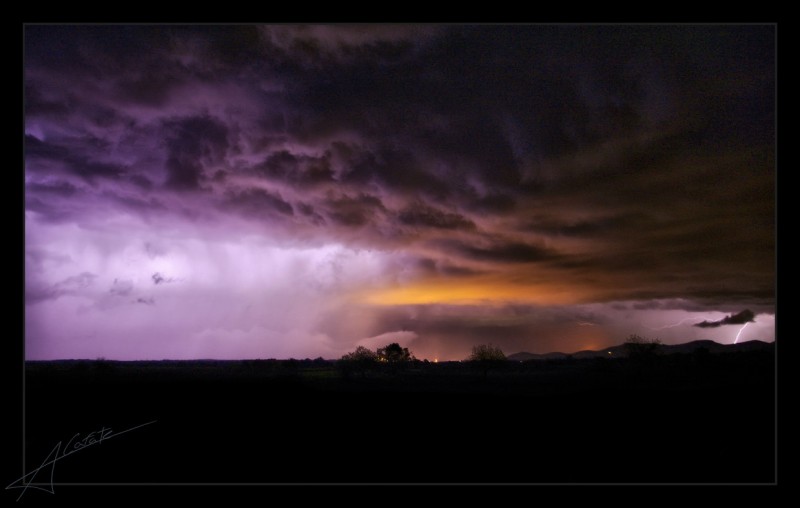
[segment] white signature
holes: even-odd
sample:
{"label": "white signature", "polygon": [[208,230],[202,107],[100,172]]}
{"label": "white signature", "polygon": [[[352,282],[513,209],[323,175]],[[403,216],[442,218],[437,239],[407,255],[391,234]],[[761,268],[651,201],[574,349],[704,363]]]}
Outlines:
{"label": "white signature", "polygon": [[[154,423],[155,420],[128,429],[120,432],[115,432],[110,428],[102,427],[99,431],[94,431],[81,438],[79,432],[72,436],[62,448],[63,441],[59,441],[43,461],[40,466],[11,483],[5,489],[23,489],[16,501],[22,497],[29,488],[40,490],[54,494],[54,474],[56,462],[72,454],[112,438]],[[38,474],[49,468],[49,483],[33,483]]]}

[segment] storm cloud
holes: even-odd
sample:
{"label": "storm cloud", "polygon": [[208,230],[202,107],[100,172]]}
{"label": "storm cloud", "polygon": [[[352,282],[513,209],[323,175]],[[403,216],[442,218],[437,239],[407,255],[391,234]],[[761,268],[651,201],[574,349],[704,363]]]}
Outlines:
{"label": "storm cloud", "polygon": [[[638,330],[622,311],[667,315],[680,310],[693,313],[706,332],[723,334],[721,313],[748,307],[763,315],[775,311],[775,27],[766,25],[597,26],[593,25],[471,26],[448,25],[174,26],[27,25],[24,36],[26,291],[29,352],[44,357],[52,336],[64,334],[44,321],[93,310],[91,302],[115,297],[145,304],[114,307],[119,322],[142,323],[148,311],[167,320],[146,333],[187,337],[186,349],[167,349],[162,354],[225,349],[225,337],[248,353],[339,354],[362,340],[402,331],[391,323],[375,328],[389,308],[419,305],[602,305],[621,322],[585,327],[576,335],[563,323],[536,330],[537,312],[516,333],[521,349],[527,341],[557,346],[559,336],[614,341]],[[488,325],[466,328],[418,310],[430,323],[419,322],[403,336],[424,350],[427,333],[452,342],[448,350],[461,355],[457,335],[483,341],[499,330]],[[339,336],[327,316],[348,306],[369,308],[359,317],[365,324]],[[181,319],[214,306],[214,321]],[[88,287],[75,286],[81,273],[93,275]],[[274,310],[244,315],[253,305]],[[40,253],[65,253],[61,262]],[[145,244],[162,248],[159,254],[141,249]],[[137,348],[118,346],[134,357]]]}
{"label": "storm cloud", "polygon": [[740,325],[753,322],[755,316],[753,312],[746,309],[736,314],[730,315],[718,321],[703,321],[694,325],[702,328],[717,327],[725,325]]}

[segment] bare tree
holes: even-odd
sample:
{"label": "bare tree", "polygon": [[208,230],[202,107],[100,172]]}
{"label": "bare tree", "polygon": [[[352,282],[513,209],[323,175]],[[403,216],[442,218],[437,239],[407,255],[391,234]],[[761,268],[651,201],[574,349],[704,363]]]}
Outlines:
{"label": "bare tree", "polygon": [[485,379],[488,375],[488,371],[493,368],[497,368],[505,365],[506,361],[506,357],[500,348],[490,344],[488,345],[477,345],[473,347],[470,355],[467,359],[467,361],[472,363],[482,369]]}
{"label": "bare tree", "polygon": [[378,361],[378,355],[374,352],[363,346],[358,346],[354,352],[346,354],[340,359],[339,364],[346,377],[351,371],[360,372],[362,377],[366,377],[366,372],[375,366]]}
{"label": "bare tree", "polygon": [[625,342],[624,346],[629,358],[637,360],[646,360],[651,359],[658,354],[662,342],[658,339],[649,339],[632,333]]}

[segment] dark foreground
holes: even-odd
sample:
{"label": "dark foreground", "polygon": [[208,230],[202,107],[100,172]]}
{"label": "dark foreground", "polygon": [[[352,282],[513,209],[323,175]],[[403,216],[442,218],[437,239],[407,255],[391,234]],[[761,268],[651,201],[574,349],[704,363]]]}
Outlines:
{"label": "dark foreground", "polygon": [[465,364],[421,364],[405,369],[351,373],[346,379],[333,362],[316,361],[182,362],[31,362],[27,363],[26,400],[27,471],[37,467],[61,440],[64,446],[78,432],[77,441],[104,427],[119,432],[150,421],[157,422],[77,452],[57,462],[55,484],[76,482],[119,483],[454,482],[596,483],[601,482],[773,482],[775,478],[774,356],[770,350],[722,355],[684,355],[642,360],[585,360],[514,362],[484,374]]}

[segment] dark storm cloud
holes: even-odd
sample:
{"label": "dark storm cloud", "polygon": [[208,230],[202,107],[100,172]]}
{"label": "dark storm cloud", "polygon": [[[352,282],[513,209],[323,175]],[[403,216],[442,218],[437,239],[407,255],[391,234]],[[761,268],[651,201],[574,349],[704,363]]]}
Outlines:
{"label": "dark storm cloud", "polygon": [[306,219],[312,225],[321,227],[326,225],[327,223],[324,217],[315,211],[314,207],[306,203],[297,203],[297,209],[300,215]]}
{"label": "dark storm cloud", "polygon": [[31,160],[41,159],[58,160],[69,157],[69,151],[63,147],[47,143],[46,143],[31,135],[25,135],[25,151],[26,159]]}
{"label": "dark storm cloud", "polygon": [[475,224],[470,220],[457,213],[451,213],[440,210],[418,201],[412,203],[398,213],[399,222],[406,225],[444,229],[461,229],[470,230],[475,229]]}
{"label": "dark storm cloud", "polygon": [[134,284],[132,280],[122,279],[117,279],[115,278],[109,290],[109,293],[114,296],[126,296],[131,294],[134,289]]}
{"label": "dark storm cloud", "polygon": [[401,193],[417,195],[421,194],[437,199],[442,199],[450,194],[450,186],[445,182],[433,171],[426,169],[424,162],[420,160],[408,149],[386,149],[377,154],[381,163],[373,168],[375,172],[375,181],[384,187]]}
{"label": "dark storm cloud", "polygon": [[273,58],[281,59],[283,64],[294,67],[325,67],[367,58],[371,60],[390,62],[410,55],[416,46],[423,43],[438,32],[439,28],[428,25],[348,25],[340,24],[334,26],[318,25],[272,26],[260,27],[260,38],[266,45]]}
{"label": "dark storm cloud", "polygon": [[246,216],[258,218],[266,215],[290,216],[294,215],[293,206],[283,199],[280,194],[271,192],[260,188],[251,188],[253,189],[235,190],[229,190],[227,194],[225,202],[226,206],[236,209],[246,214]]}
{"label": "dark storm cloud", "polygon": [[449,253],[468,259],[496,263],[532,263],[544,261],[552,258],[554,253],[541,246],[515,242],[499,241],[488,243],[484,246],[479,246],[459,240],[451,239],[443,239],[430,242],[434,245]]}
{"label": "dark storm cloud", "polygon": [[282,181],[300,187],[311,187],[334,181],[329,156],[313,157],[293,154],[286,150],[279,150],[269,155],[264,161],[255,168],[257,172],[272,180]]}
{"label": "dark storm cloud", "polygon": [[96,197],[102,200],[105,200],[111,205],[122,210],[128,211],[146,218],[166,212],[168,208],[163,201],[155,197],[140,196],[135,194],[120,194],[109,191],[100,192]]}
{"label": "dark storm cloud", "polygon": [[556,217],[545,217],[525,223],[520,229],[527,231],[541,232],[546,234],[573,237],[594,237],[620,231],[628,231],[647,226],[650,220],[645,213],[627,213],[598,219],[586,220],[578,220],[570,222],[566,222]]}
{"label": "dark storm cloud", "polygon": [[386,209],[382,202],[378,197],[366,194],[360,194],[353,197],[346,195],[328,198],[325,203],[328,210],[327,215],[329,219],[338,224],[346,226],[358,227],[363,226],[372,220],[376,214],[385,213]]}
{"label": "dark storm cloud", "polygon": [[430,258],[425,257],[418,258],[410,262],[404,260],[404,262],[411,265],[425,277],[430,277],[443,276],[451,278],[466,277],[470,277],[484,273],[483,271],[453,263],[447,260],[437,260]]}
{"label": "dark storm cloud", "polygon": [[348,184],[359,185],[374,184],[391,192],[408,195],[425,195],[437,199],[442,199],[450,194],[450,186],[433,171],[425,167],[425,163],[409,149],[397,147],[395,143],[387,143],[376,148],[338,142],[331,144],[331,151],[341,168],[340,182]]}
{"label": "dark storm cloud", "polygon": [[51,223],[63,223],[75,220],[91,193],[85,186],[77,185],[62,179],[65,175],[59,171],[51,177],[41,181],[32,180],[26,183],[24,196],[25,210],[33,212],[44,221]]}
{"label": "dark storm cloud", "polygon": [[26,292],[25,299],[27,303],[35,303],[51,299],[56,299],[62,296],[67,295],[76,294],[92,285],[97,277],[97,275],[89,272],[81,272],[83,273],[68,277],[52,285],[47,287],[36,284],[26,286]]}
{"label": "dark storm cloud", "polygon": [[327,239],[349,231],[363,245],[383,247],[391,235],[394,248],[429,246],[441,254],[425,272],[431,276],[471,274],[470,262],[489,263],[515,280],[546,278],[581,287],[603,285],[608,300],[692,298],[712,305],[761,305],[774,299],[774,26],[273,26],[25,27],[26,171],[26,207],[52,221],[81,219],[80,203],[97,210],[120,209],[143,215],[186,209],[189,216],[212,207],[269,226],[305,224]]}
{"label": "dark storm cloud", "polygon": [[154,185],[152,181],[145,176],[141,175],[132,175],[129,177],[129,181],[138,187],[144,190],[151,190]]}
{"label": "dark storm cloud", "polygon": [[714,327],[718,327],[724,325],[738,325],[750,322],[754,322],[754,313],[748,309],[746,309],[736,314],[730,315],[718,321],[703,321],[694,325],[695,326],[703,328]]}
{"label": "dark storm cloud", "polygon": [[70,213],[65,212],[62,208],[55,206],[35,197],[26,194],[25,201],[25,209],[35,212],[44,219],[49,222],[55,222],[72,218]]}
{"label": "dark storm cloud", "polygon": [[484,273],[483,271],[470,268],[462,266],[455,265],[447,263],[440,263],[437,267],[438,271],[442,274],[449,277],[468,277]]}
{"label": "dark storm cloud", "polygon": [[125,167],[111,163],[99,162],[82,159],[73,160],[69,160],[72,171],[91,182],[96,177],[101,177],[115,179],[125,172]]}
{"label": "dark storm cloud", "polygon": [[508,194],[501,194],[492,194],[481,197],[470,198],[467,202],[466,207],[471,210],[477,212],[493,214],[504,214],[514,211],[517,205],[514,197]]}
{"label": "dark storm cloud", "polygon": [[[377,69],[368,61],[352,64],[345,73],[326,77],[326,81],[308,85],[310,93],[301,97],[310,109],[330,112],[316,116],[313,123],[303,125],[298,134],[327,131],[323,124],[362,124],[361,130],[379,137],[390,131],[399,139],[412,142],[450,164],[460,166],[495,186],[508,187],[519,184],[525,166],[540,160],[562,155],[605,136],[614,135],[641,127],[645,113],[636,101],[648,103],[635,93],[639,79],[635,74],[621,80],[602,79],[591,74],[605,70],[607,62],[592,65],[593,40],[580,45],[582,38],[569,36],[568,31],[551,27],[513,27],[502,29],[491,27],[455,27],[427,48],[424,67],[418,62],[401,65],[386,65]],[[631,61],[630,67],[635,70],[638,56],[628,47],[619,47]],[[584,40],[600,29],[581,30]],[[583,59],[577,55],[580,50],[589,50]],[[580,72],[590,79],[576,79]]]}
{"label": "dark storm cloud", "polygon": [[[729,311],[728,307],[735,306],[738,304],[729,304],[717,302],[707,302],[682,298],[652,299],[652,295],[647,295],[648,299],[639,301],[615,302],[610,304],[610,308],[616,310],[655,311],[664,311],[679,310],[693,312],[707,312],[710,307],[722,311]],[[759,308],[759,311],[770,312],[770,306],[766,305],[763,309]]]}
{"label": "dark storm cloud", "polygon": [[[159,48],[167,43],[169,30],[164,27],[146,26],[139,27],[122,25],[112,26],[29,25],[25,27],[26,56],[39,64],[47,66],[59,71],[69,71],[80,74],[100,74],[112,70],[124,70],[139,62],[161,55]],[[143,51],[142,44],[147,40],[152,46],[151,51]]]}
{"label": "dark storm cloud", "polygon": [[[33,61],[72,79],[84,80],[92,85],[102,81],[103,89],[116,103],[158,107],[167,105],[178,87],[183,84],[210,78],[207,72],[220,70],[218,61],[230,56],[219,50],[232,39],[218,36],[222,32],[234,33],[236,29],[222,30],[212,26],[202,30],[187,26],[101,26],[27,26],[25,30],[26,56]],[[195,52],[192,58],[187,58],[189,49]],[[238,53],[246,53],[243,47]]]}
{"label": "dark storm cloud", "polygon": [[28,118],[35,117],[45,117],[62,119],[68,117],[75,104],[70,104],[70,100],[57,101],[49,100],[45,98],[37,87],[30,83],[26,83],[25,88],[25,113]]}
{"label": "dark storm cloud", "polygon": [[[25,155],[28,162],[27,168],[33,171],[42,170],[39,166],[55,164],[63,168],[67,174],[73,174],[80,177],[90,183],[94,184],[97,178],[117,179],[127,168],[118,164],[89,159],[88,157],[74,153],[67,147],[41,141],[33,136],[25,135]],[[97,140],[88,140],[89,149],[103,149],[103,143]],[[99,144],[100,146],[91,147],[91,144]]]}
{"label": "dark storm cloud", "polygon": [[63,197],[69,197],[73,195],[78,191],[77,187],[69,182],[63,181],[55,181],[51,182],[38,183],[34,182],[26,184],[26,191],[30,193],[39,194],[52,194]]}
{"label": "dark storm cloud", "polygon": [[152,280],[155,285],[165,284],[174,282],[176,280],[173,278],[164,276],[159,272],[155,272],[151,277]]}
{"label": "dark storm cloud", "polygon": [[213,166],[224,161],[229,148],[228,129],[223,123],[214,118],[207,116],[197,116],[166,121],[164,127],[167,134],[167,157],[166,166],[168,173],[167,186],[177,190],[195,190],[199,188],[205,166]]}
{"label": "dark storm cloud", "polygon": [[647,301],[637,302],[631,304],[631,308],[638,310],[644,310],[663,309],[664,305],[663,302],[656,300],[651,300]]}

